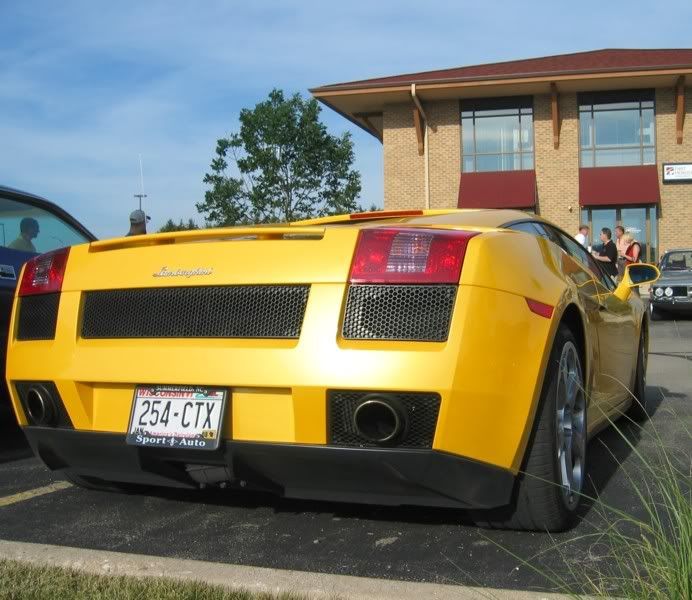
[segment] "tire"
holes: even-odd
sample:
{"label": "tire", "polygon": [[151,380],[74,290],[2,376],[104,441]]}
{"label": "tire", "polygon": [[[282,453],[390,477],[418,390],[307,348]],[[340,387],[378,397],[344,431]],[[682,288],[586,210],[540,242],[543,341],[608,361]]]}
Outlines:
{"label": "tire", "polygon": [[650,416],[651,404],[646,397],[646,373],[648,361],[648,336],[646,331],[643,326],[638,349],[635,378],[632,391],[633,397],[631,405],[626,412],[626,416],[637,422],[645,422]]}
{"label": "tire", "polygon": [[532,531],[563,531],[574,523],[579,506],[586,474],[587,412],[583,373],[578,344],[574,336],[566,326],[561,325],[558,330],[550,356],[533,430],[527,450],[522,471],[518,478],[512,506],[476,514],[476,523],[492,528],[513,529]]}
{"label": "tire", "polygon": [[133,493],[137,491],[137,486],[134,484],[119,483],[78,475],[70,471],[63,471],[62,474],[66,480],[76,486],[87,490],[120,493]]}

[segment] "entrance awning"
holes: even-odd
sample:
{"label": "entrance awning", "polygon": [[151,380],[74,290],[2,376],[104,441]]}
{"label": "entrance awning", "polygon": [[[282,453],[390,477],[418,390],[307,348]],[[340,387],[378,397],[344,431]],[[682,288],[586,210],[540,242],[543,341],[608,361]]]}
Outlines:
{"label": "entrance awning", "polygon": [[644,165],[640,166],[608,167],[579,168],[579,200],[581,206],[652,204],[660,202],[660,194],[658,178],[658,171],[656,165]]}
{"label": "entrance awning", "polygon": [[458,208],[514,208],[518,209],[533,208],[536,202],[536,178],[534,170],[523,170],[519,171],[485,172],[461,173],[458,200]]}

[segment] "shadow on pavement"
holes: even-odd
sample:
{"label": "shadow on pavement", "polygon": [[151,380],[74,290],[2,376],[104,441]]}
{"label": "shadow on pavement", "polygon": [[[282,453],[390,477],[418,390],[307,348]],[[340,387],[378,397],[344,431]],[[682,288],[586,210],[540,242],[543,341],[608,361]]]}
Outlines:
{"label": "shadow on pavement", "polygon": [[17,424],[14,415],[9,411],[0,406],[0,464],[31,457],[32,453],[30,448],[23,433]]}

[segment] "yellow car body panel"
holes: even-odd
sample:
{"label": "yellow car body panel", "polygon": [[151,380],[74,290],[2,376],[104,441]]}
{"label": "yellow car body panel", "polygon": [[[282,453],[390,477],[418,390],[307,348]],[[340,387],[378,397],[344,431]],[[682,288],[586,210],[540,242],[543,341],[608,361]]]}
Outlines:
{"label": "yellow car body panel", "polygon": [[[236,441],[327,446],[328,412],[325,399],[328,390],[373,390],[427,392],[440,394],[440,408],[431,449],[515,474],[520,470],[531,432],[554,336],[567,308],[578,311],[583,326],[585,379],[590,396],[614,409],[620,401],[600,389],[599,302],[609,301],[613,293],[597,286],[564,251],[547,240],[499,227],[504,223],[527,216],[515,211],[429,211],[419,217],[399,217],[353,222],[342,216],[280,226],[166,234],[109,240],[71,248],[63,283],[54,340],[17,341],[17,302],[13,311],[7,363],[7,377],[14,408],[21,426],[29,425],[15,382],[53,381],[76,432],[124,434],[128,429],[135,385],[149,384],[221,386],[228,389],[231,399],[222,430],[223,439]],[[460,229],[477,233],[468,243],[446,342],[343,339],[341,332],[352,258],[360,230],[375,227],[419,227],[429,229]],[[310,284],[310,290],[299,339],[85,339],[79,336],[85,292],[93,290],[258,284]],[[630,322],[632,335],[638,335],[644,311],[637,299],[623,307],[619,319]],[[635,376],[631,353],[615,356],[619,371]],[[548,318],[529,310],[528,299],[554,309]],[[592,430],[604,421],[593,410],[590,421]]]}

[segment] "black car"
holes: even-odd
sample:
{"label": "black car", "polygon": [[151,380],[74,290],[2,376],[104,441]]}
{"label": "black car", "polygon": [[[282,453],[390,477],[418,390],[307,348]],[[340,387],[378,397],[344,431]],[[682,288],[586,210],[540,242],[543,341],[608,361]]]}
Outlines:
{"label": "black car", "polygon": [[[44,198],[8,187],[0,186],[0,364],[4,375],[9,322],[13,298],[22,266],[27,260],[36,255],[63,247],[95,240],[95,236],[63,209]],[[7,392],[4,381],[0,385],[0,423],[9,405]]]}
{"label": "black car", "polygon": [[671,250],[665,253],[660,262],[661,278],[651,287],[650,296],[650,306],[652,319],[662,318],[672,313],[685,313],[692,316],[692,248]]}

